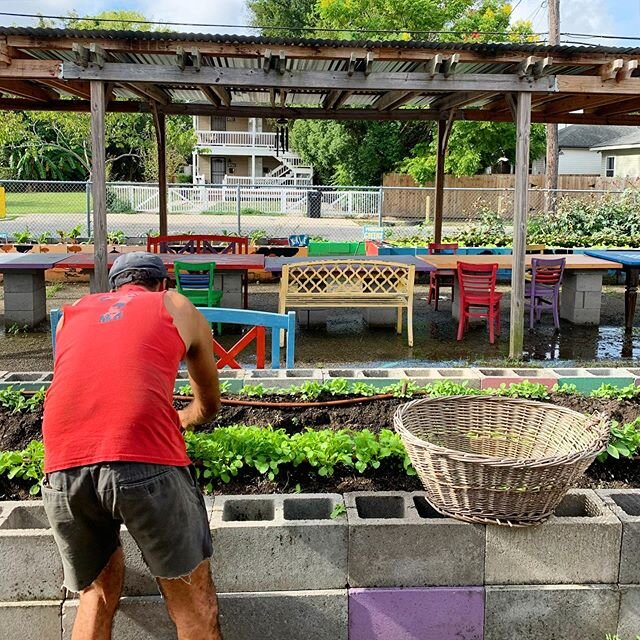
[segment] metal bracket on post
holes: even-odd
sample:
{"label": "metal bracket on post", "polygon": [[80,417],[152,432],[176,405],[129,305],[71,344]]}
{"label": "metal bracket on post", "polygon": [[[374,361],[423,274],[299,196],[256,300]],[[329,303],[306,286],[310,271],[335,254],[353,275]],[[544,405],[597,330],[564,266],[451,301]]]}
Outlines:
{"label": "metal bracket on post", "polygon": [[241,186],[237,184],[236,193],[236,202],[237,224],[237,231],[238,235],[241,235]]}

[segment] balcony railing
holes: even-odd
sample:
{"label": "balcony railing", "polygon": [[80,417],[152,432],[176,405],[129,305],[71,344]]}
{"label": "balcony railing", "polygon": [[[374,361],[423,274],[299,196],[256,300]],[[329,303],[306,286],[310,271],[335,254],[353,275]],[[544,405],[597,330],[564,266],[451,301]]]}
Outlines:
{"label": "balcony railing", "polygon": [[267,132],[221,131],[208,131],[196,130],[198,145],[207,146],[226,146],[275,148],[276,144],[276,134]]}

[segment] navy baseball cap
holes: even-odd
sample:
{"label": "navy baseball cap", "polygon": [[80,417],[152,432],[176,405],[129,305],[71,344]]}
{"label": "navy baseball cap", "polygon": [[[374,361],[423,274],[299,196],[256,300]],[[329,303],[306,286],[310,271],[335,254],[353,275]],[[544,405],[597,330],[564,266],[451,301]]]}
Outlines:
{"label": "navy baseball cap", "polygon": [[131,270],[143,270],[147,272],[151,278],[165,279],[169,277],[167,269],[159,256],[148,252],[131,252],[120,255],[115,261],[109,272],[109,284],[110,288],[114,288],[115,280],[119,275]]}

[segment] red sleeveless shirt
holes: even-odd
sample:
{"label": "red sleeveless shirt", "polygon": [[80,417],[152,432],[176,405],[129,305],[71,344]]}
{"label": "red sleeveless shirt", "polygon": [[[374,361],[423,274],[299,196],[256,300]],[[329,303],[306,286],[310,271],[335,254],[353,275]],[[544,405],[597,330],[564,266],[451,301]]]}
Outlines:
{"label": "red sleeveless shirt", "polygon": [[127,285],[114,292],[88,295],[75,305],[65,307],[63,325],[57,335],[53,381],[45,397],[43,429],[45,453],[45,472],[110,461],[126,461],[184,466],[190,463],[180,428],[180,421],[172,402],[174,383],[179,365],[185,354],[185,345],[164,304],[164,293],[150,292],[140,286]]}

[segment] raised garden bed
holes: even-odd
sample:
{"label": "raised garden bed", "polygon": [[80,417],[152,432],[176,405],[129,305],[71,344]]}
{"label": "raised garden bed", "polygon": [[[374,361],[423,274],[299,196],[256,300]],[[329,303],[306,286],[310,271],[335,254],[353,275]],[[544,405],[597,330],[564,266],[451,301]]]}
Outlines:
{"label": "raised garden bed", "polygon": [[[551,392],[543,385],[527,382],[484,391],[449,382],[438,382],[423,388],[411,383],[395,384],[386,389],[337,379],[327,384],[311,382],[290,390],[267,391],[261,385],[247,386],[239,395],[225,395],[225,403],[215,421],[199,427],[197,433],[186,435],[190,453],[200,471],[201,482],[207,492],[219,494],[255,494],[297,492],[344,492],[358,490],[420,490],[420,484],[409,465],[400,440],[392,431],[393,415],[398,406],[413,394],[454,395],[461,393],[494,393],[538,399],[586,413],[602,412],[611,420],[614,430],[609,456],[593,464],[578,486],[590,488],[640,487],[640,466],[635,458],[640,447],[640,387],[616,388],[604,385],[587,397],[567,387]],[[8,406],[0,409],[0,452],[16,452],[0,454],[0,499],[22,499],[37,491],[37,479],[41,469],[41,446],[30,442],[40,440],[42,409],[37,397],[29,401],[20,392],[4,390],[0,403]],[[176,407],[182,406],[186,401],[176,397]]]}

